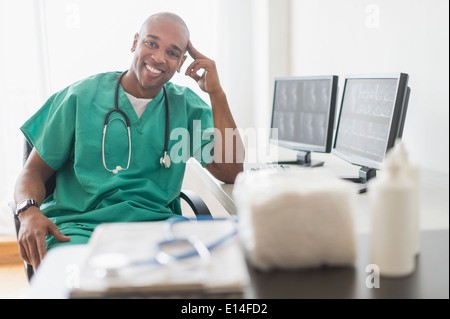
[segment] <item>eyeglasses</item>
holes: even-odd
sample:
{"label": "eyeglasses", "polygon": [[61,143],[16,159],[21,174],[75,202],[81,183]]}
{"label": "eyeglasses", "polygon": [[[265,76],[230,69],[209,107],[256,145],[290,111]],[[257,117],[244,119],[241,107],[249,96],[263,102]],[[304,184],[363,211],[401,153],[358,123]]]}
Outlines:
{"label": "eyeglasses", "polygon": [[167,220],[164,225],[164,239],[158,242],[154,246],[153,259],[149,259],[140,261],[130,261],[128,257],[120,253],[110,253],[97,256],[91,259],[90,264],[96,271],[97,276],[104,278],[108,278],[119,277],[125,273],[130,274],[140,270],[148,270],[148,267],[155,266],[163,266],[176,272],[176,271],[194,269],[198,272],[207,268],[211,261],[211,251],[224,244],[238,234],[235,226],[232,231],[216,239],[212,242],[208,244],[195,235],[191,234],[181,237],[176,236],[174,229],[177,224],[195,221],[209,221],[228,220],[233,221],[236,219],[230,218],[221,218],[199,217],[195,219],[191,219],[183,217],[174,217]]}

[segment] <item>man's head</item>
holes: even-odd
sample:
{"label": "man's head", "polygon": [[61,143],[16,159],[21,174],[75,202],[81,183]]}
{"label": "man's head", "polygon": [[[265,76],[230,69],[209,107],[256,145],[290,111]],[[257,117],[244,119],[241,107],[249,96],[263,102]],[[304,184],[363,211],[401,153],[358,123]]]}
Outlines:
{"label": "man's head", "polygon": [[180,70],[186,58],[186,50],[190,36],[188,28],[182,19],[178,16],[172,13],[158,13],[147,18],[143,24],[139,33],[135,35],[132,48],[134,55],[129,74],[135,77],[139,85],[138,89],[142,95],[152,95],[152,93],[158,93],[164,84],[171,79],[176,71],[180,72]]}

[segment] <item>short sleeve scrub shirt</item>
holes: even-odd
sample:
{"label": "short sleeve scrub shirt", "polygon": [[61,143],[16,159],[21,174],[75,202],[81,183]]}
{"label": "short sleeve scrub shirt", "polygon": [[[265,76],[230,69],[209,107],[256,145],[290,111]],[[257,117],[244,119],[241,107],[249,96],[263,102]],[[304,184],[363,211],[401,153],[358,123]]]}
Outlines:
{"label": "short sleeve scrub shirt", "polygon": [[[169,170],[159,164],[164,151],[166,114],[163,90],[151,101],[139,119],[122,87],[119,87],[119,108],[129,116],[131,135],[131,159],[129,169],[115,174],[104,168],[102,153],[102,140],[106,114],[114,107],[114,93],[119,73],[110,72],[96,75],[80,81],[53,95],[21,128],[29,144],[34,147],[40,156],[56,173],[56,187],[54,193],[46,198],[40,210],[56,224],[62,233],[72,238],[68,244],[86,243],[97,225],[108,222],[158,221],[181,214],[179,197],[187,159],[193,156],[204,166],[212,160],[214,131],[211,107],[190,89],[166,82],[169,105],[169,140],[168,149],[172,163]],[[104,150],[106,167],[127,166],[129,151],[128,133],[123,122],[112,118],[122,116],[117,112],[113,112],[106,134]],[[62,244],[49,235],[46,240],[48,249]]]}

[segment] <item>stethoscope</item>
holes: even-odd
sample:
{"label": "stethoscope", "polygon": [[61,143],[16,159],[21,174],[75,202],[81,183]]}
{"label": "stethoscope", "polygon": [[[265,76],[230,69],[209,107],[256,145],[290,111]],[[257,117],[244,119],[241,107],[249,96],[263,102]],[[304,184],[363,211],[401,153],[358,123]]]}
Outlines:
{"label": "stethoscope", "polygon": [[[118,95],[120,84],[122,79],[128,71],[128,70],[122,73],[119,78],[116,85],[115,92],[115,104],[114,108],[110,110],[107,114],[105,118],[105,123],[103,131],[102,146],[102,156],[103,164],[106,170],[115,174],[118,174],[119,171],[124,171],[129,169],[131,158],[131,143],[130,122],[128,117],[125,112],[119,109],[118,104]],[[128,160],[126,168],[119,166],[112,170],[107,167],[105,157],[105,139],[108,126],[113,120],[119,120],[123,122],[127,129],[128,135]],[[165,99],[166,117],[165,130],[165,138],[164,153],[160,160],[161,165],[166,168],[170,168],[171,162],[168,152],[169,126],[169,105],[167,93],[166,88],[163,86],[164,95]],[[110,120],[109,119],[112,113],[117,112],[122,115],[124,119],[119,118],[117,117]]]}

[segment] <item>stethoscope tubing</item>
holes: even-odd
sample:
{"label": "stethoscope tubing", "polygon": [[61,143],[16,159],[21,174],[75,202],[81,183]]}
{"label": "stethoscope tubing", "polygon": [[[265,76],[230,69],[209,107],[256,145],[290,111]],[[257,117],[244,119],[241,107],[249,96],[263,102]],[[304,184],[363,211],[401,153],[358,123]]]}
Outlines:
{"label": "stethoscope tubing", "polygon": [[[117,82],[115,90],[114,103],[114,108],[109,111],[105,117],[102,141],[102,156],[103,164],[106,170],[115,174],[117,174],[119,171],[126,170],[129,168],[131,160],[131,137],[130,122],[129,118],[123,110],[119,109],[119,103],[118,99],[120,83],[121,83],[123,77],[127,74],[128,70],[125,70],[120,76]],[[128,167],[124,168],[118,166],[114,169],[110,169],[106,166],[105,151],[105,139],[108,126],[112,121],[117,119],[121,120],[125,125],[127,129],[129,146],[129,150],[127,166]],[[169,104],[167,91],[164,85],[163,89],[165,101],[166,116],[165,123],[165,136],[164,151],[163,155],[160,160],[161,165],[165,167],[165,168],[169,168],[171,164],[169,155],[168,154],[169,126]],[[124,120],[119,118],[115,118],[110,121],[110,116],[115,112],[121,114]]]}

